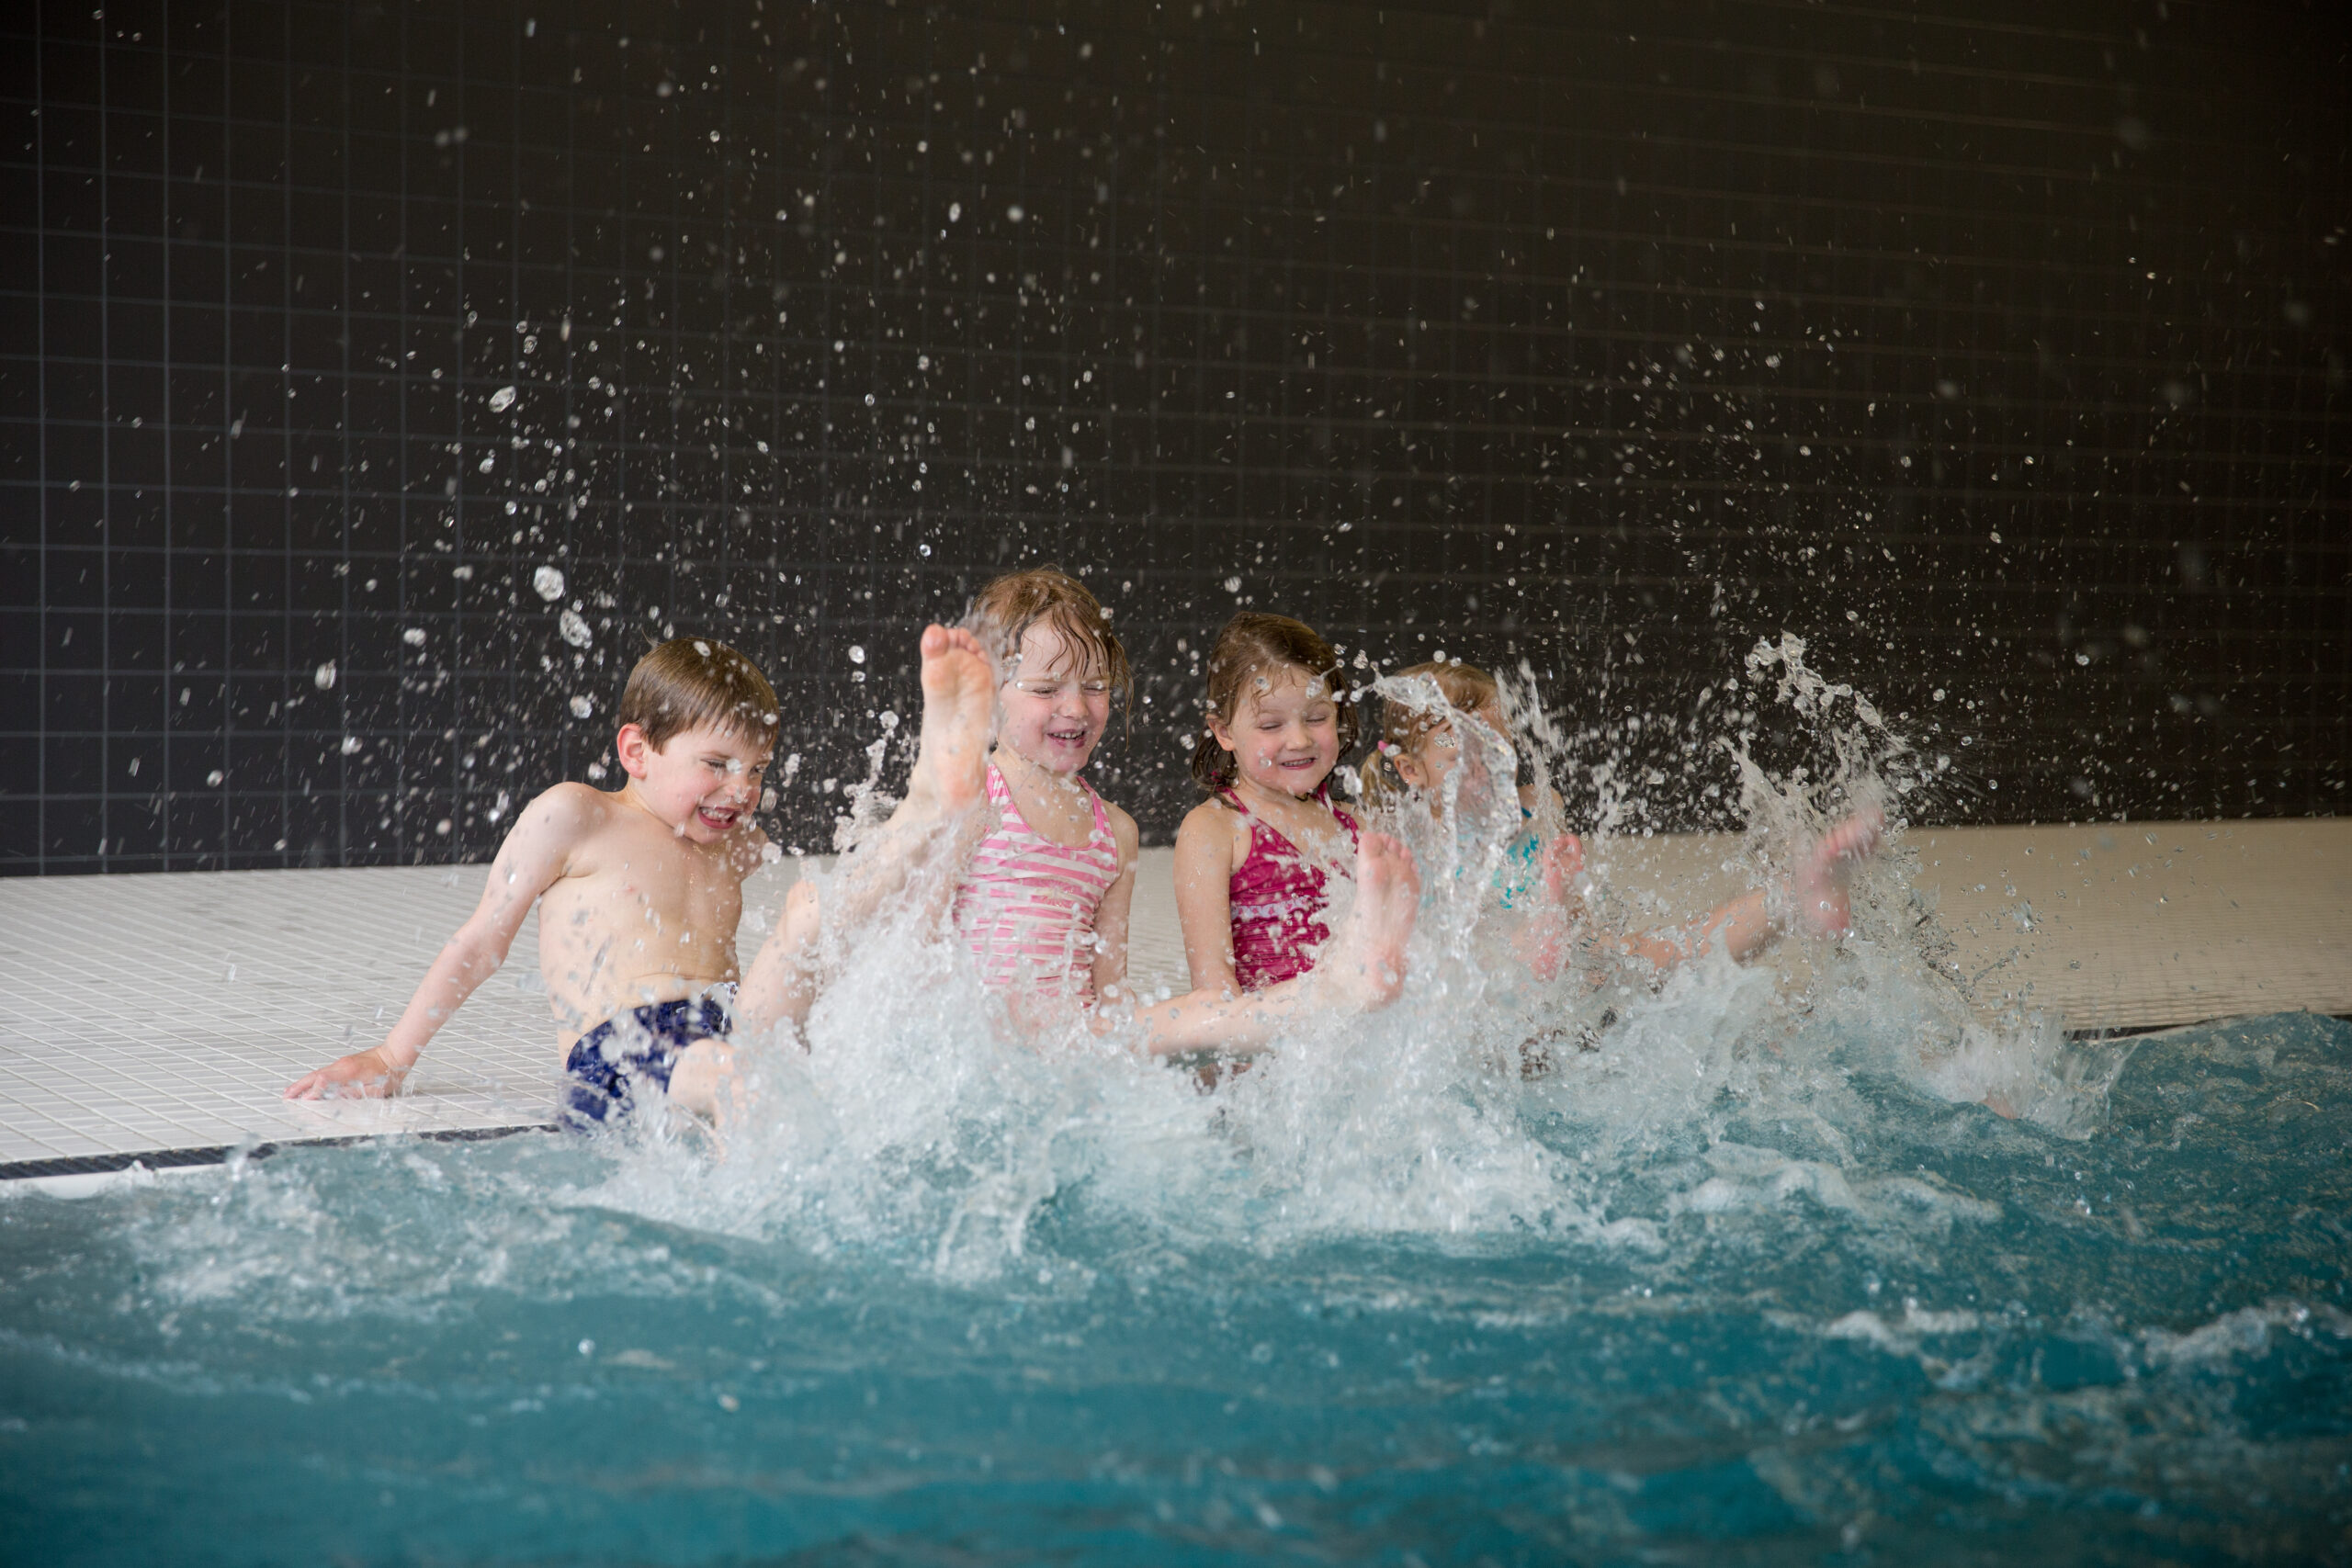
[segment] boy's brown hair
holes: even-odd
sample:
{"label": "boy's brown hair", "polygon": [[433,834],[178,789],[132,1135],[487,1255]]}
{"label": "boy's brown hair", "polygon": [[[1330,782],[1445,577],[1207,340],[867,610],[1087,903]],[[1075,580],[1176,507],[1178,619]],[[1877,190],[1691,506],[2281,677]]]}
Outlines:
{"label": "boy's brown hair", "polygon": [[1103,676],[1123,697],[1132,698],[1133,676],[1128,656],[1110,624],[1109,613],[1081,582],[1054,565],[999,576],[985,585],[974,598],[967,621],[1002,666],[1006,678],[1012,677],[1023,638],[1031,627],[1043,623],[1057,631],[1069,648],[1099,662]]}
{"label": "boy's brown hair", "polygon": [[748,739],[774,742],[780,718],[779,705],[772,684],[747,657],[713,638],[676,637],[657,645],[641,658],[629,674],[616,717],[617,726],[637,725],[657,751],[674,735],[707,724]]}
{"label": "boy's brown hair", "polygon": [[[1342,755],[1354,745],[1359,732],[1359,718],[1340,670],[1340,655],[1324,637],[1295,618],[1260,612],[1243,612],[1234,616],[1220,632],[1206,660],[1206,708],[1222,723],[1230,725],[1253,676],[1271,675],[1283,669],[1295,669],[1322,681],[1337,709],[1339,739]],[[1235,755],[1225,750],[1204,724],[1191,760],[1191,773],[1200,786],[1214,795],[1232,786],[1237,769]]]}
{"label": "boy's brown hair", "polygon": [[[1366,795],[1377,800],[1404,786],[1394,760],[1397,753],[1417,753],[1431,731],[1449,721],[1446,714],[1414,706],[1392,697],[1383,697],[1381,746],[1362,764],[1361,776]],[[1500,705],[1500,686],[1490,673],[1457,660],[1437,660],[1387,672],[1390,680],[1421,676],[1431,678],[1445,700],[1455,711],[1471,715],[1483,707]]]}

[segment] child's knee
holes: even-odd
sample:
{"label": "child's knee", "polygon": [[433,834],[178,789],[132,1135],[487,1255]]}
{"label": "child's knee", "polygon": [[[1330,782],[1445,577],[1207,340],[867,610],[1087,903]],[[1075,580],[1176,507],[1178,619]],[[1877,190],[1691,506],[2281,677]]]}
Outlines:
{"label": "child's knee", "polygon": [[723,1091],[734,1080],[734,1046],[720,1040],[708,1038],[697,1041],[682,1050],[673,1065],[668,1092],[673,1102],[703,1115],[715,1115]]}

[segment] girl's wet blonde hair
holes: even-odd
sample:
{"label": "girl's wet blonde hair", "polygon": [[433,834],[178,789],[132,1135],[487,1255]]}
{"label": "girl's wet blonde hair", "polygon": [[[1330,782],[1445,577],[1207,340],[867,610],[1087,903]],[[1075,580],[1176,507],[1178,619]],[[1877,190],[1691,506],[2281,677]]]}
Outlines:
{"label": "girl's wet blonde hair", "polygon": [[[1230,726],[1253,677],[1295,669],[1322,681],[1337,710],[1339,740],[1342,755],[1356,743],[1359,719],[1340,669],[1340,657],[1331,645],[1312,628],[1289,616],[1245,611],[1234,616],[1220,632],[1207,658],[1205,708],[1222,723]],[[1238,767],[1234,754],[1226,750],[1204,723],[1191,759],[1191,773],[1204,790],[1215,795],[1232,786]]]}
{"label": "girl's wet blonde hair", "polygon": [[1028,630],[1041,623],[1053,628],[1069,647],[1086,658],[1124,698],[1132,698],[1133,676],[1129,658],[1110,623],[1110,614],[1082,583],[1057,567],[1050,565],[1001,576],[985,585],[975,597],[967,622],[999,661],[1004,679],[1013,678],[1023,639]]}
{"label": "girl's wet blonde hair", "polygon": [[[1383,696],[1381,743],[1361,766],[1360,774],[1366,797],[1379,802],[1390,798],[1408,788],[1394,761],[1399,753],[1417,754],[1435,729],[1451,722],[1448,715],[1432,709],[1416,707],[1391,696]],[[1498,682],[1486,671],[1456,660],[1437,660],[1387,672],[1389,680],[1423,676],[1432,679],[1448,705],[1457,712],[1473,713],[1490,705],[1499,706],[1501,698]]]}

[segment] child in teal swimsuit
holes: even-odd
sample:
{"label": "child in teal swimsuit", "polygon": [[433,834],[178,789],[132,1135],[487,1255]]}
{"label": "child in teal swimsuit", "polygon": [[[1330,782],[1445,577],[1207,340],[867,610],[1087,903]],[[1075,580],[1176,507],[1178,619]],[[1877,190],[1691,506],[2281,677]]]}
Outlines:
{"label": "child in teal swimsuit", "polygon": [[[1744,962],[1767,947],[1793,921],[1815,935],[1838,937],[1851,923],[1847,882],[1853,865],[1874,851],[1883,825],[1882,814],[1869,808],[1835,825],[1800,856],[1794,871],[1770,887],[1754,889],[1682,926],[1612,938],[1587,937],[1596,957],[1614,953],[1641,960],[1659,975],[1721,939],[1733,960]],[[1469,665],[1445,660],[1397,671],[1394,679],[1427,678],[1442,700],[1421,706],[1392,698],[1385,705],[1383,744],[1363,770],[1367,794],[1378,799],[1408,792],[1441,816],[1445,810],[1446,781],[1459,765],[1466,744],[1479,738],[1456,727],[1472,720],[1509,748],[1509,736],[1498,687],[1491,675]],[[1558,829],[1560,799],[1546,784],[1537,782],[1517,785],[1521,829],[1507,843],[1492,879],[1492,894],[1502,907],[1555,918],[1532,922],[1519,955],[1544,979],[1558,973],[1566,949],[1556,934],[1582,912],[1573,884],[1584,860],[1580,840]],[[1490,817],[1507,805],[1481,803]]]}
{"label": "child in teal swimsuit", "polygon": [[[1507,747],[1511,743],[1498,684],[1488,672],[1459,661],[1441,660],[1397,671],[1389,678],[1409,689],[1424,682],[1433,685],[1445,706],[1419,707],[1392,695],[1385,704],[1382,742],[1362,769],[1365,796],[1383,802],[1408,791],[1428,798],[1433,811],[1443,813],[1444,785],[1460,759],[1463,739],[1451,720],[1459,714],[1476,720]],[[1501,860],[1490,874],[1489,890],[1503,909],[1531,908],[1544,881],[1547,845],[1553,861],[1572,862],[1565,874],[1571,880],[1581,863],[1581,841],[1560,829],[1561,803],[1556,793],[1539,781],[1514,784],[1519,830],[1505,841]],[[1499,798],[1487,808],[1508,814],[1510,806]]]}

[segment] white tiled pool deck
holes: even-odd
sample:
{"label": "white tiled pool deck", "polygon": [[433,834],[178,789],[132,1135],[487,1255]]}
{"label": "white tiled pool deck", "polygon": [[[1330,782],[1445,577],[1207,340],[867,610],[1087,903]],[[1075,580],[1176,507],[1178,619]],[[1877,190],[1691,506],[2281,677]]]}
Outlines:
{"label": "white tiled pool deck", "polygon": [[[460,1136],[549,1124],[559,1061],[535,966],[536,926],[526,923],[507,966],[443,1030],[396,1101],[285,1102],[279,1091],[299,1074],[381,1036],[439,947],[478,899],[481,870],[435,867],[19,879],[0,882],[0,1178],[209,1161],[227,1146],[410,1133]],[[2352,821],[2325,820],[1913,830],[1920,888],[1933,897],[1989,1008],[2018,996],[2075,1029],[2137,1029],[2281,1010],[2352,1013]],[[1722,870],[1731,840],[1693,836],[1621,841],[1593,852],[1619,878],[1660,888],[1669,907],[1698,908],[1737,890]],[[1154,850],[1139,867],[1132,974],[1139,987],[1181,986],[1183,970],[1167,850]],[[744,951],[754,949],[792,877],[785,866],[748,884]]]}

